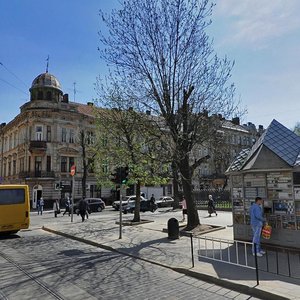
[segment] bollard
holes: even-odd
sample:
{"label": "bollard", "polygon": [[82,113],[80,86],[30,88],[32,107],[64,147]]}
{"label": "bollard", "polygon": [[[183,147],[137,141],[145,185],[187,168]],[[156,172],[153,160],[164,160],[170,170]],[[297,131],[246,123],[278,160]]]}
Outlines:
{"label": "bollard", "polygon": [[177,219],[176,218],[173,218],[169,219],[167,224],[168,230],[168,238],[171,239],[179,239],[179,223]]}

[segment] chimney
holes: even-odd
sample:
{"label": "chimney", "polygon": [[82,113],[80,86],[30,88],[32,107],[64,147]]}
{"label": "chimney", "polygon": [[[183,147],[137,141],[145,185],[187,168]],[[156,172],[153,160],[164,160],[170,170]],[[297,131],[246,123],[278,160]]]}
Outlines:
{"label": "chimney", "polygon": [[231,122],[236,125],[240,125],[240,121],[239,117],[235,117],[231,119],[233,120]]}
{"label": "chimney", "polygon": [[68,94],[64,94],[63,97],[63,98],[62,102],[67,103],[69,103],[69,95]]}

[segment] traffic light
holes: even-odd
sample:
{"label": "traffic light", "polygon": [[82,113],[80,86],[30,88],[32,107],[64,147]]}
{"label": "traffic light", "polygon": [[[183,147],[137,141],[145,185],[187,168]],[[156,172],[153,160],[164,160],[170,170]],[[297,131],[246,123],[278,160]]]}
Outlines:
{"label": "traffic light", "polygon": [[129,170],[129,168],[127,167],[122,167],[121,170],[120,179],[122,184],[126,184],[128,180]]}
{"label": "traffic light", "polygon": [[129,168],[127,167],[119,167],[114,170],[114,171],[109,177],[111,181],[117,184],[126,184],[128,180]]}
{"label": "traffic light", "polygon": [[120,175],[119,169],[121,168],[116,168],[118,169],[114,169],[116,170],[112,173],[111,174],[109,177],[112,182],[118,184],[120,184],[120,177],[119,173]]}

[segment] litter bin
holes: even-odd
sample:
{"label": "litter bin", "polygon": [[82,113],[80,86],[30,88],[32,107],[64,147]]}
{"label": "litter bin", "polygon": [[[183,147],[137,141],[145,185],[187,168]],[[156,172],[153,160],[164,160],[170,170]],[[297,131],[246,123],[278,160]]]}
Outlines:
{"label": "litter bin", "polygon": [[168,238],[171,239],[179,239],[179,223],[177,219],[175,218],[170,218],[168,221],[167,225],[168,231]]}

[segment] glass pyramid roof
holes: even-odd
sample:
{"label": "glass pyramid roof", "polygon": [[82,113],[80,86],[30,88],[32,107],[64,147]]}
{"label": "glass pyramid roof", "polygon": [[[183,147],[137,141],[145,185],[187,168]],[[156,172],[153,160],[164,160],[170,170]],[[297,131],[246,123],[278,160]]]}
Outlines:
{"label": "glass pyramid roof", "polygon": [[263,145],[265,146],[292,167],[300,162],[300,137],[290,130],[274,119],[269,126],[253,146],[246,156],[245,154],[245,150],[242,150],[230,166],[227,172],[241,170],[244,165],[250,160],[259,148]]}

